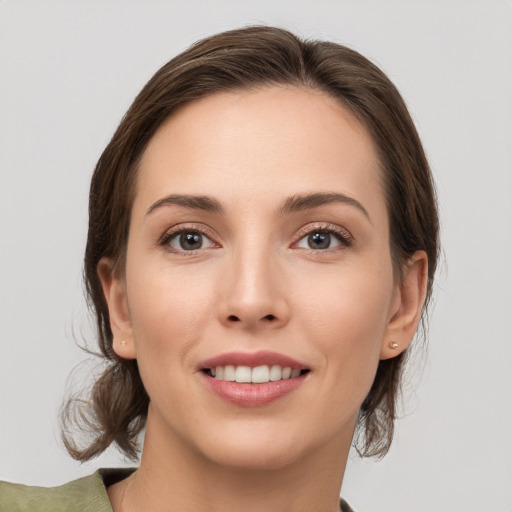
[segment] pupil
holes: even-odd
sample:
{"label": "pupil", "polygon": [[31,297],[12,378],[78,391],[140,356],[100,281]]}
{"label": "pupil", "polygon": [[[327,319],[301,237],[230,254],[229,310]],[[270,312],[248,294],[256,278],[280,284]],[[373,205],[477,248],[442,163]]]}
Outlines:
{"label": "pupil", "polygon": [[324,249],[329,248],[330,244],[330,234],[326,233],[315,233],[308,236],[308,244],[310,248],[317,249]]}
{"label": "pupil", "polygon": [[182,233],[180,236],[180,244],[183,249],[188,250],[193,250],[201,248],[202,242],[201,234],[197,233],[192,233]]}

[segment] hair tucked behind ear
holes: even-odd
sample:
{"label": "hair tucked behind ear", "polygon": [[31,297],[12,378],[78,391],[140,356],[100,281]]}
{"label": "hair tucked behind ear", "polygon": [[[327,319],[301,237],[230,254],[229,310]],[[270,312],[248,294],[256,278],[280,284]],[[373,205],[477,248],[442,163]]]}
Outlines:
{"label": "hair tucked behind ear", "polygon": [[[145,424],[149,400],[140,378],[136,362],[123,360],[116,356],[112,349],[113,342],[108,310],[97,271],[98,262],[103,258],[110,258],[115,272],[123,273],[130,218],[139,161],[149,141],[163,122],[184,105],[216,92],[249,89],[271,85],[284,85],[316,89],[336,99],[356,116],[372,137],[379,156],[389,214],[390,248],[397,280],[409,257],[419,250],[426,251],[428,258],[427,304],[431,294],[438,253],[438,221],[435,194],[431,173],[413,122],[399,93],[383,72],[360,54],[342,45],[319,41],[305,41],[282,29],[256,26],[219,34],[198,42],[163,66],[151,79],[135,99],[97,163],[91,182],[89,208],[89,228],[84,264],[84,276],[89,303],[96,316],[99,346],[106,363],[106,370],[95,383],[89,399],[71,398],[62,410],[64,443],[74,458],[84,460],[94,457],[114,442],[129,457],[136,456],[136,439]],[[389,448],[393,435],[393,426],[404,358],[403,353],[395,358],[381,361],[372,387],[361,408],[357,436],[360,453],[367,456],[383,456]],[[73,425],[87,435],[85,446],[79,447],[73,440]]]}

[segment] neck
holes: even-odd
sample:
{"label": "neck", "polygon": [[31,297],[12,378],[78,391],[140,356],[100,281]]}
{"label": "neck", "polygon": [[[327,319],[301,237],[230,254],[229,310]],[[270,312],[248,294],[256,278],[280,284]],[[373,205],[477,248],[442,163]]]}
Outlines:
{"label": "neck", "polygon": [[290,463],[280,466],[264,464],[260,467],[233,467],[210,460],[184,443],[180,437],[172,434],[165,435],[152,421],[149,414],[143,453],[139,469],[132,476],[109,489],[109,493],[115,512],[138,512],[142,510],[157,510],[163,512],[187,512],[208,510],[223,512],[266,512],[271,509],[286,512],[339,512],[339,494],[351,441],[351,436],[341,439],[334,439],[322,446],[318,446],[294,459]]}

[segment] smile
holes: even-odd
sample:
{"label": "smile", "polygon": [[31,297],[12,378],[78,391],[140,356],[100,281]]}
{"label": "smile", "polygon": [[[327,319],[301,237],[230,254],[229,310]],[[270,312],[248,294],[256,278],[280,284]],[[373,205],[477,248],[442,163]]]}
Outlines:
{"label": "smile", "polygon": [[208,388],[221,398],[233,404],[244,407],[256,407],[268,404],[290,393],[300,387],[309,375],[311,370],[305,365],[287,356],[269,351],[261,351],[254,353],[231,353],[221,355],[203,362],[199,368],[204,382]]}
{"label": "smile", "polygon": [[279,365],[263,365],[251,368],[250,366],[241,366],[227,365],[225,366],[219,366],[204,370],[207,374],[216,379],[230,382],[259,384],[263,383],[280,381],[298,377],[305,373],[309,370],[293,369],[290,367],[283,367]]}

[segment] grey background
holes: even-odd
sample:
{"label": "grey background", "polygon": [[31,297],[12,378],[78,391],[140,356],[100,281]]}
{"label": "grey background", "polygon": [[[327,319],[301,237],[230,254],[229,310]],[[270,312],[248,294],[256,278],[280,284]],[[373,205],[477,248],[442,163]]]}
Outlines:
{"label": "grey background", "polygon": [[66,388],[79,385],[91,370],[83,364],[69,381],[69,371],[85,357],[74,341],[93,338],[81,290],[81,263],[86,231],[88,183],[93,166],[131,100],[158,67],[195,40],[222,30],[259,22],[283,26],[309,37],[332,39],[353,46],[381,66],[401,90],[414,116],[437,179],[443,227],[444,257],[436,290],[436,305],[431,324],[428,354],[412,370],[404,417],[397,425],[397,436],[390,453],[382,462],[360,461],[354,454],[350,460],[342,492],[358,510],[370,512],[512,511],[512,199],[512,2],[508,1],[258,1],[11,1],[0,2],[0,478],[40,485],[57,485],[103,466],[127,464],[113,451],[88,464],[80,465],[68,457],[60,444],[57,414]]}

